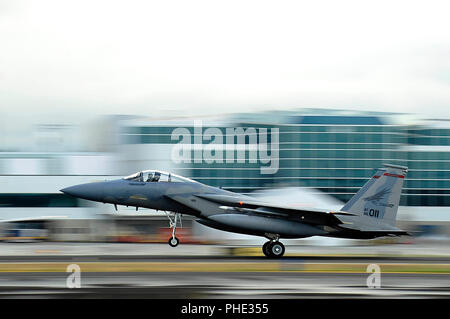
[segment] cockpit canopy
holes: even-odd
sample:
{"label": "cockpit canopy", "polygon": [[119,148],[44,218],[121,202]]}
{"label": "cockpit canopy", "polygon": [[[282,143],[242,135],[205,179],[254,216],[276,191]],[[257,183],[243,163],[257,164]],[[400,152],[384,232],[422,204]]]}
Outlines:
{"label": "cockpit canopy", "polygon": [[123,179],[132,181],[141,182],[196,182],[192,180],[175,174],[160,171],[152,170],[144,170],[146,171],[141,171],[123,178]]}

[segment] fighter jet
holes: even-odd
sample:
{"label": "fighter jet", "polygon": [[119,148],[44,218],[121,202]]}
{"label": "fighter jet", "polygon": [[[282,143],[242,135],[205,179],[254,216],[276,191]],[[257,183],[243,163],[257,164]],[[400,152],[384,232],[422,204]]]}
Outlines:
{"label": "fighter jet", "polygon": [[206,185],[191,179],[174,174],[156,170],[147,170],[116,180],[76,185],[60,190],[64,193],[87,200],[113,204],[117,211],[117,205],[121,205],[165,211],[172,229],[172,236],[169,240],[169,245],[175,247],[180,243],[176,235],[176,229],[183,215],[194,215],[198,223],[220,230],[264,237],[269,240],[262,247],[263,253],[270,258],[280,258],[285,254],[285,248],[279,239],[286,238],[303,238],[313,236],[324,236],[341,238],[368,239],[384,236],[392,236],[409,235],[395,226],[397,213],[403,182],[408,169],[403,166],[384,164],[339,211],[329,211],[320,209],[302,208],[279,205],[249,196]]}

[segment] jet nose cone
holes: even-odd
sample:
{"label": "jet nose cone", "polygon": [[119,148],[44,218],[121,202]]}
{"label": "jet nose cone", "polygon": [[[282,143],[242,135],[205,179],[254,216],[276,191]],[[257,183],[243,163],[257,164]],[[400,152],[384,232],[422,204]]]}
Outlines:
{"label": "jet nose cone", "polygon": [[59,190],[65,194],[89,200],[98,201],[102,201],[103,199],[104,190],[103,183],[89,183],[83,184],[67,187]]}
{"label": "jet nose cone", "polygon": [[81,197],[79,196],[83,194],[83,189],[82,185],[74,185],[76,186],[72,186],[61,189],[62,190],[59,190],[65,194],[70,195],[76,197]]}

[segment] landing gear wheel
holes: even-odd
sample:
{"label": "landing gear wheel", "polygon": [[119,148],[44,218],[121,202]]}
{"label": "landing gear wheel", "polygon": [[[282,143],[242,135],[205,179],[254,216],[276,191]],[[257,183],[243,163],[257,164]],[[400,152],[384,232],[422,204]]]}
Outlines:
{"label": "landing gear wheel", "polygon": [[171,237],[168,242],[171,247],[174,247],[178,246],[179,242],[178,238],[176,237]]}
{"label": "landing gear wheel", "polygon": [[284,245],[280,242],[273,242],[268,248],[270,255],[273,258],[280,258],[284,255],[285,251],[285,249]]}
{"label": "landing gear wheel", "polygon": [[270,249],[268,249],[271,243],[272,242],[268,241],[263,245],[262,250],[263,252],[266,257],[271,257],[269,250]]}
{"label": "landing gear wheel", "polygon": [[284,245],[280,242],[276,241],[272,242],[273,241],[268,241],[263,245],[262,250],[265,256],[269,258],[280,258],[284,255],[285,251],[285,249]]}

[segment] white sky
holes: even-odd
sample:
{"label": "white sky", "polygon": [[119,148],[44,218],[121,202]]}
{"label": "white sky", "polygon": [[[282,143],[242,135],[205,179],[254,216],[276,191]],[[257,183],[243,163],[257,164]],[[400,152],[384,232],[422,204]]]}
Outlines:
{"label": "white sky", "polygon": [[433,117],[450,116],[450,1],[242,1],[185,0],[181,1],[122,1],[0,0],[0,110],[16,112],[70,112],[136,114],[167,113],[172,116],[196,113],[215,113],[299,107],[326,107],[418,113]]}

